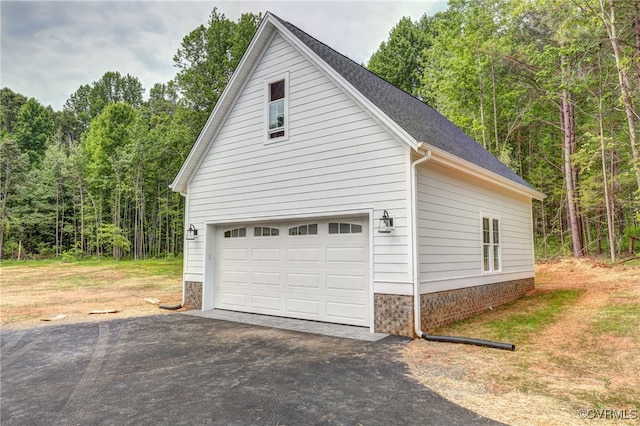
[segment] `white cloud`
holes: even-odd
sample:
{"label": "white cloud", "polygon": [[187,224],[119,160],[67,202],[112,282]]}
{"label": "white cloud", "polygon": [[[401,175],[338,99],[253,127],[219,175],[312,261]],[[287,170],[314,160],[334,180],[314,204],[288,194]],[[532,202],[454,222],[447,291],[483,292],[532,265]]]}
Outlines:
{"label": "white cloud", "polygon": [[[109,70],[138,77],[147,91],[156,83],[168,82],[176,73],[172,58],[177,51],[184,36],[201,24],[206,24],[214,4],[201,1],[146,1],[142,2],[92,1],[79,2],[53,1],[43,2],[1,1],[1,84],[58,110],[80,85],[92,83]],[[218,10],[232,20],[237,20],[242,12],[263,13],[269,11],[290,22],[321,41],[360,63],[365,63],[402,16],[409,16],[415,21],[425,13],[430,15],[446,7],[445,0],[435,0],[424,2],[367,1],[288,2],[254,1],[250,2],[226,1],[216,3]]]}

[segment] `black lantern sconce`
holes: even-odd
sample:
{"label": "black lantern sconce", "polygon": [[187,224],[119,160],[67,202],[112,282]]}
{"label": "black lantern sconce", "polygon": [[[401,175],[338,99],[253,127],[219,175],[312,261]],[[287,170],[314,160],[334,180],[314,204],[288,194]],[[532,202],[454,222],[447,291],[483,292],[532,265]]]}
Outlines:
{"label": "black lantern sconce", "polygon": [[197,239],[198,231],[194,226],[192,223],[188,229],[187,228],[186,235],[186,240],[193,240]]}
{"label": "black lantern sconce", "polygon": [[383,216],[380,218],[378,232],[381,233],[389,233],[393,230],[394,226],[394,221],[392,216],[391,218],[386,210],[384,210]]}

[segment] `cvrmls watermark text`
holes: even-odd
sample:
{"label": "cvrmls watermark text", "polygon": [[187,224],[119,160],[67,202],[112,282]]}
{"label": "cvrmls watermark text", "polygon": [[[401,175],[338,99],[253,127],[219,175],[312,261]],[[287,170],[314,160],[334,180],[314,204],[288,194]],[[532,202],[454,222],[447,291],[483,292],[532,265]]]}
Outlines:
{"label": "cvrmls watermark text", "polygon": [[634,409],[611,409],[604,408],[600,409],[582,409],[578,410],[578,414],[581,419],[592,419],[615,420],[635,420],[640,419],[640,410]]}

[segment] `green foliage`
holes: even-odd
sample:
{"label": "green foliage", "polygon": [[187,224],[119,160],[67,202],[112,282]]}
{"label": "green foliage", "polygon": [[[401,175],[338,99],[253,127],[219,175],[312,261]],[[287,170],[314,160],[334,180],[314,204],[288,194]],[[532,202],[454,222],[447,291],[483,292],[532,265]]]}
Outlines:
{"label": "green foliage", "polygon": [[21,106],[27,102],[27,98],[20,94],[14,92],[6,87],[1,89],[0,94],[0,130],[9,134],[13,132],[13,128],[18,116]]}
{"label": "green foliage", "polygon": [[413,23],[408,17],[403,17],[391,31],[388,40],[381,43],[379,48],[371,57],[367,66],[373,72],[410,94],[417,96],[421,95],[420,82],[423,72],[422,61],[422,54],[430,45],[430,18],[425,15],[419,22]]}
{"label": "green foliage", "polygon": [[113,187],[122,172],[125,150],[128,145],[133,143],[131,128],[136,118],[136,112],[131,105],[123,103],[118,103],[110,105],[92,121],[84,143],[84,147],[87,158],[87,179],[94,186],[105,191]]}
{"label": "green foliage", "polygon": [[99,241],[102,247],[107,251],[111,251],[115,248],[125,250],[129,250],[131,246],[131,242],[125,237],[122,229],[117,227],[112,224],[102,224],[99,229],[98,232]]}
{"label": "green foliage", "polygon": [[[572,125],[575,149],[568,157],[575,176],[580,233],[589,254],[598,254],[609,248],[605,188],[612,208],[615,252],[628,250],[629,236],[636,236],[640,217],[640,199],[633,167],[634,162],[626,116],[621,103],[618,69],[597,2],[557,0],[450,0],[448,10],[414,21],[405,16],[395,25],[368,62],[369,69],[437,109],[548,197],[542,203],[533,202],[536,257],[559,256],[571,253],[563,148],[563,125],[559,112],[563,95],[574,111]],[[207,22],[186,35],[173,59],[178,72],[174,81],[153,85],[145,102],[144,89],[136,77],[108,71],[99,80],[80,86],[68,99],[62,111],[54,111],[6,87],[0,91],[0,258],[48,255],[67,258],[111,256],[136,259],[174,255],[182,250],[183,198],[168,188],[239,62],[260,21],[260,15],[246,14],[232,22],[214,8]],[[616,2],[622,58],[620,65],[632,76],[635,69],[635,12],[630,2]],[[639,81],[632,80],[632,91],[637,98]]]}
{"label": "green foliage", "polygon": [[38,164],[44,153],[46,143],[49,137],[53,134],[54,128],[53,117],[53,113],[50,108],[46,108],[33,98],[31,98],[21,106],[14,124],[13,134],[21,151],[28,154],[32,166]]}
{"label": "green foliage", "polygon": [[[572,224],[587,254],[602,254],[609,245],[605,196],[606,188],[613,213],[612,224],[615,251],[619,253],[624,244],[624,230],[636,225],[640,202],[626,117],[621,107],[618,71],[598,2],[589,1],[541,0],[526,3],[519,0],[451,0],[447,10],[425,20],[427,27],[405,18],[400,20],[369,62],[369,67],[408,92],[426,100],[547,197],[542,204],[534,204],[535,241],[538,256],[566,255],[572,252]],[[623,43],[623,64],[631,76],[633,59],[636,55],[634,19],[637,14],[630,3],[616,2],[619,36]],[[570,167],[574,198],[568,200],[565,167]],[[575,221],[569,216],[568,201],[577,205]],[[567,119],[560,116],[563,99],[567,105]],[[567,156],[563,150],[564,141],[571,149]],[[418,88],[413,87],[416,74],[419,78]],[[639,80],[633,82],[637,97]],[[413,47],[408,40],[419,40]],[[420,58],[416,60],[416,50],[420,51]]]}
{"label": "green foliage", "polygon": [[229,20],[214,7],[207,24],[200,26],[184,37],[180,48],[173,59],[175,65],[180,71],[175,79],[187,105],[194,113],[194,128],[199,132],[223,91],[228,81],[250,42],[261,19],[261,15],[247,14],[242,14],[237,23]]}

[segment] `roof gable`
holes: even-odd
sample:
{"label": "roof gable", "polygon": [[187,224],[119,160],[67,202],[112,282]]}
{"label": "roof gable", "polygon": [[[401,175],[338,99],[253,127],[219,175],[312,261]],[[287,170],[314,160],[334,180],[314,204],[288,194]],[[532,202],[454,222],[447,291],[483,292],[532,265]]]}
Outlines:
{"label": "roof gable", "polygon": [[491,179],[491,175],[497,175],[518,187],[534,198],[544,197],[519,176],[437,111],[421,101],[389,83],[360,65],[317,40],[295,26],[267,12],[247,50],[180,171],[171,186],[175,191],[186,192],[189,178],[197,168],[215,134],[228,114],[238,94],[242,89],[276,30],[286,39],[292,42],[313,62],[328,73],[334,73],[334,80],[356,98],[366,108],[411,148],[417,150],[419,142],[423,142],[464,166],[480,168],[484,178]]}
{"label": "roof gable", "polygon": [[291,24],[276,17],[290,31],[341,75],[389,117],[409,133],[415,140],[424,142],[526,187],[533,188],[529,184],[436,110],[423,102],[400,89],[348,58],[310,36]]}

